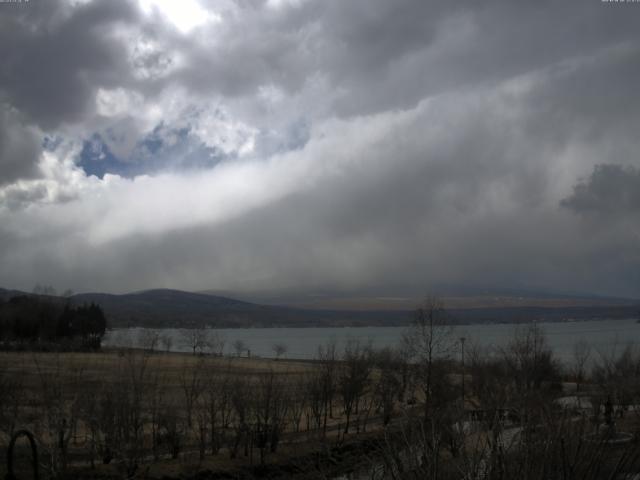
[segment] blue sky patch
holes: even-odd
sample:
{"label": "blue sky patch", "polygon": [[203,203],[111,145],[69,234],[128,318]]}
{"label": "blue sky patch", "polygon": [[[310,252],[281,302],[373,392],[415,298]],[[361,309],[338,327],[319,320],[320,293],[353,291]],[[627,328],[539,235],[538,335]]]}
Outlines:
{"label": "blue sky patch", "polygon": [[[159,125],[153,131],[137,144],[129,157],[124,159],[116,156],[111,150],[100,134],[96,133],[89,140],[85,141],[77,164],[89,175],[94,175],[101,179],[108,173],[130,178],[140,175],[157,173],[163,171],[170,171],[209,168],[224,160],[234,158],[218,149],[206,146],[189,135],[190,129],[186,128],[171,130]],[[171,137],[171,141],[166,140]]]}

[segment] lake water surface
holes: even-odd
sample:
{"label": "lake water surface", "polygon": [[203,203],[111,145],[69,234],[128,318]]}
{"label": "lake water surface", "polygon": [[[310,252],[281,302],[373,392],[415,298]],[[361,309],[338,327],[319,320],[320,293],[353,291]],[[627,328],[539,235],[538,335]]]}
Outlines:
{"label": "lake water surface", "polygon": [[[318,347],[330,341],[336,340],[339,350],[349,338],[371,343],[375,348],[392,347],[399,344],[406,327],[346,327],[342,328],[273,328],[219,329],[211,330],[225,339],[225,353],[232,354],[234,341],[242,340],[250,351],[252,356],[270,357],[274,356],[272,348],[275,343],[284,343],[287,348],[286,358],[311,359],[315,357]],[[549,344],[559,359],[567,361],[571,358],[573,346],[578,340],[585,340],[590,344],[595,352],[610,353],[614,348],[620,350],[630,343],[640,344],[640,323],[633,319],[546,323],[539,324],[545,333]],[[504,346],[513,335],[518,325],[509,324],[458,325],[452,334],[457,338],[464,336],[467,340],[466,345],[476,344],[486,347]],[[108,332],[103,342],[103,346],[139,346],[139,342],[144,336],[145,329],[139,328],[115,329]],[[162,329],[161,333],[171,335],[173,339],[171,351],[190,351],[189,347],[183,343],[183,329]]]}

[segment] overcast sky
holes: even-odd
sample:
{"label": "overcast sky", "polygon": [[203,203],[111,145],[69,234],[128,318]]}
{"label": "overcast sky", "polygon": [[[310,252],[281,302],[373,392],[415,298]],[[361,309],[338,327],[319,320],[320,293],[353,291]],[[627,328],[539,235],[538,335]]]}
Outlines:
{"label": "overcast sky", "polygon": [[428,291],[442,285],[524,288],[640,297],[640,3],[580,1],[272,0],[33,0],[0,5],[0,287],[30,289],[38,282],[62,289],[122,292],[158,286],[194,290],[313,292],[390,295]]}

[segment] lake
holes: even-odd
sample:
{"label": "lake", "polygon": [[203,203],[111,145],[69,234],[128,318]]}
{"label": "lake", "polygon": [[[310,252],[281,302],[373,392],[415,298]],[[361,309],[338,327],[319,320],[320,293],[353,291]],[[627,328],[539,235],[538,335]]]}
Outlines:
{"label": "lake", "polygon": [[[224,353],[232,354],[234,341],[242,340],[253,356],[274,357],[272,348],[275,343],[283,343],[288,348],[284,358],[305,359],[313,359],[319,346],[333,340],[337,342],[339,350],[349,338],[371,343],[375,348],[392,347],[399,344],[406,327],[346,327],[342,328],[275,328],[219,329],[211,330],[225,339]],[[571,358],[573,346],[577,341],[584,340],[589,343],[595,352],[609,353],[614,348],[620,350],[631,342],[640,344],[640,323],[635,319],[617,319],[568,322],[542,323],[538,324],[546,334],[549,344],[559,359],[568,362]],[[474,325],[455,326],[453,334],[456,338],[464,336],[467,340],[466,347],[476,344],[485,347],[500,347],[506,344],[519,326],[514,324],[478,324]],[[103,346],[112,347],[123,347],[140,346],[140,339],[144,337],[145,329],[139,328],[109,330],[103,341]],[[183,344],[183,329],[162,329],[160,333],[169,335],[173,337],[172,351],[189,352],[190,348]]]}

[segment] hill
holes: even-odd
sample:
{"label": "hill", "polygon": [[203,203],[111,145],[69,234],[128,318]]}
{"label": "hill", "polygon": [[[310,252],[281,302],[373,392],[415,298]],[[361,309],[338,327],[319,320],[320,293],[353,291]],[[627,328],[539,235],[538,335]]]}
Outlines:
{"label": "hill", "polygon": [[[111,327],[147,327],[151,328],[176,327],[196,328],[201,327],[235,328],[252,327],[331,327],[354,326],[396,326],[408,324],[412,317],[412,309],[378,309],[360,310],[296,308],[287,306],[269,305],[234,299],[224,296],[165,289],[157,289],[125,294],[87,293],[74,295],[68,299],[57,297],[43,297],[59,303],[68,301],[76,305],[95,303],[101,306]],[[512,323],[599,319],[636,318],[640,313],[640,304],[632,301],[603,303],[601,299],[590,304],[578,303],[539,304],[528,305],[508,303],[478,307],[461,307],[455,304],[447,310],[453,323]],[[17,295],[34,295],[16,290],[0,290],[0,298],[7,299]]]}
{"label": "hill", "polygon": [[392,325],[406,322],[408,312],[386,312],[382,311],[350,312],[323,310],[310,310],[279,306],[257,304],[220,296],[174,290],[159,289],[120,295],[97,293],[78,294],[72,297],[73,303],[97,303],[103,308],[112,326],[173,327],[198,327],[207,326],[223,328],[244,327],[328,326],[361,325]]}

